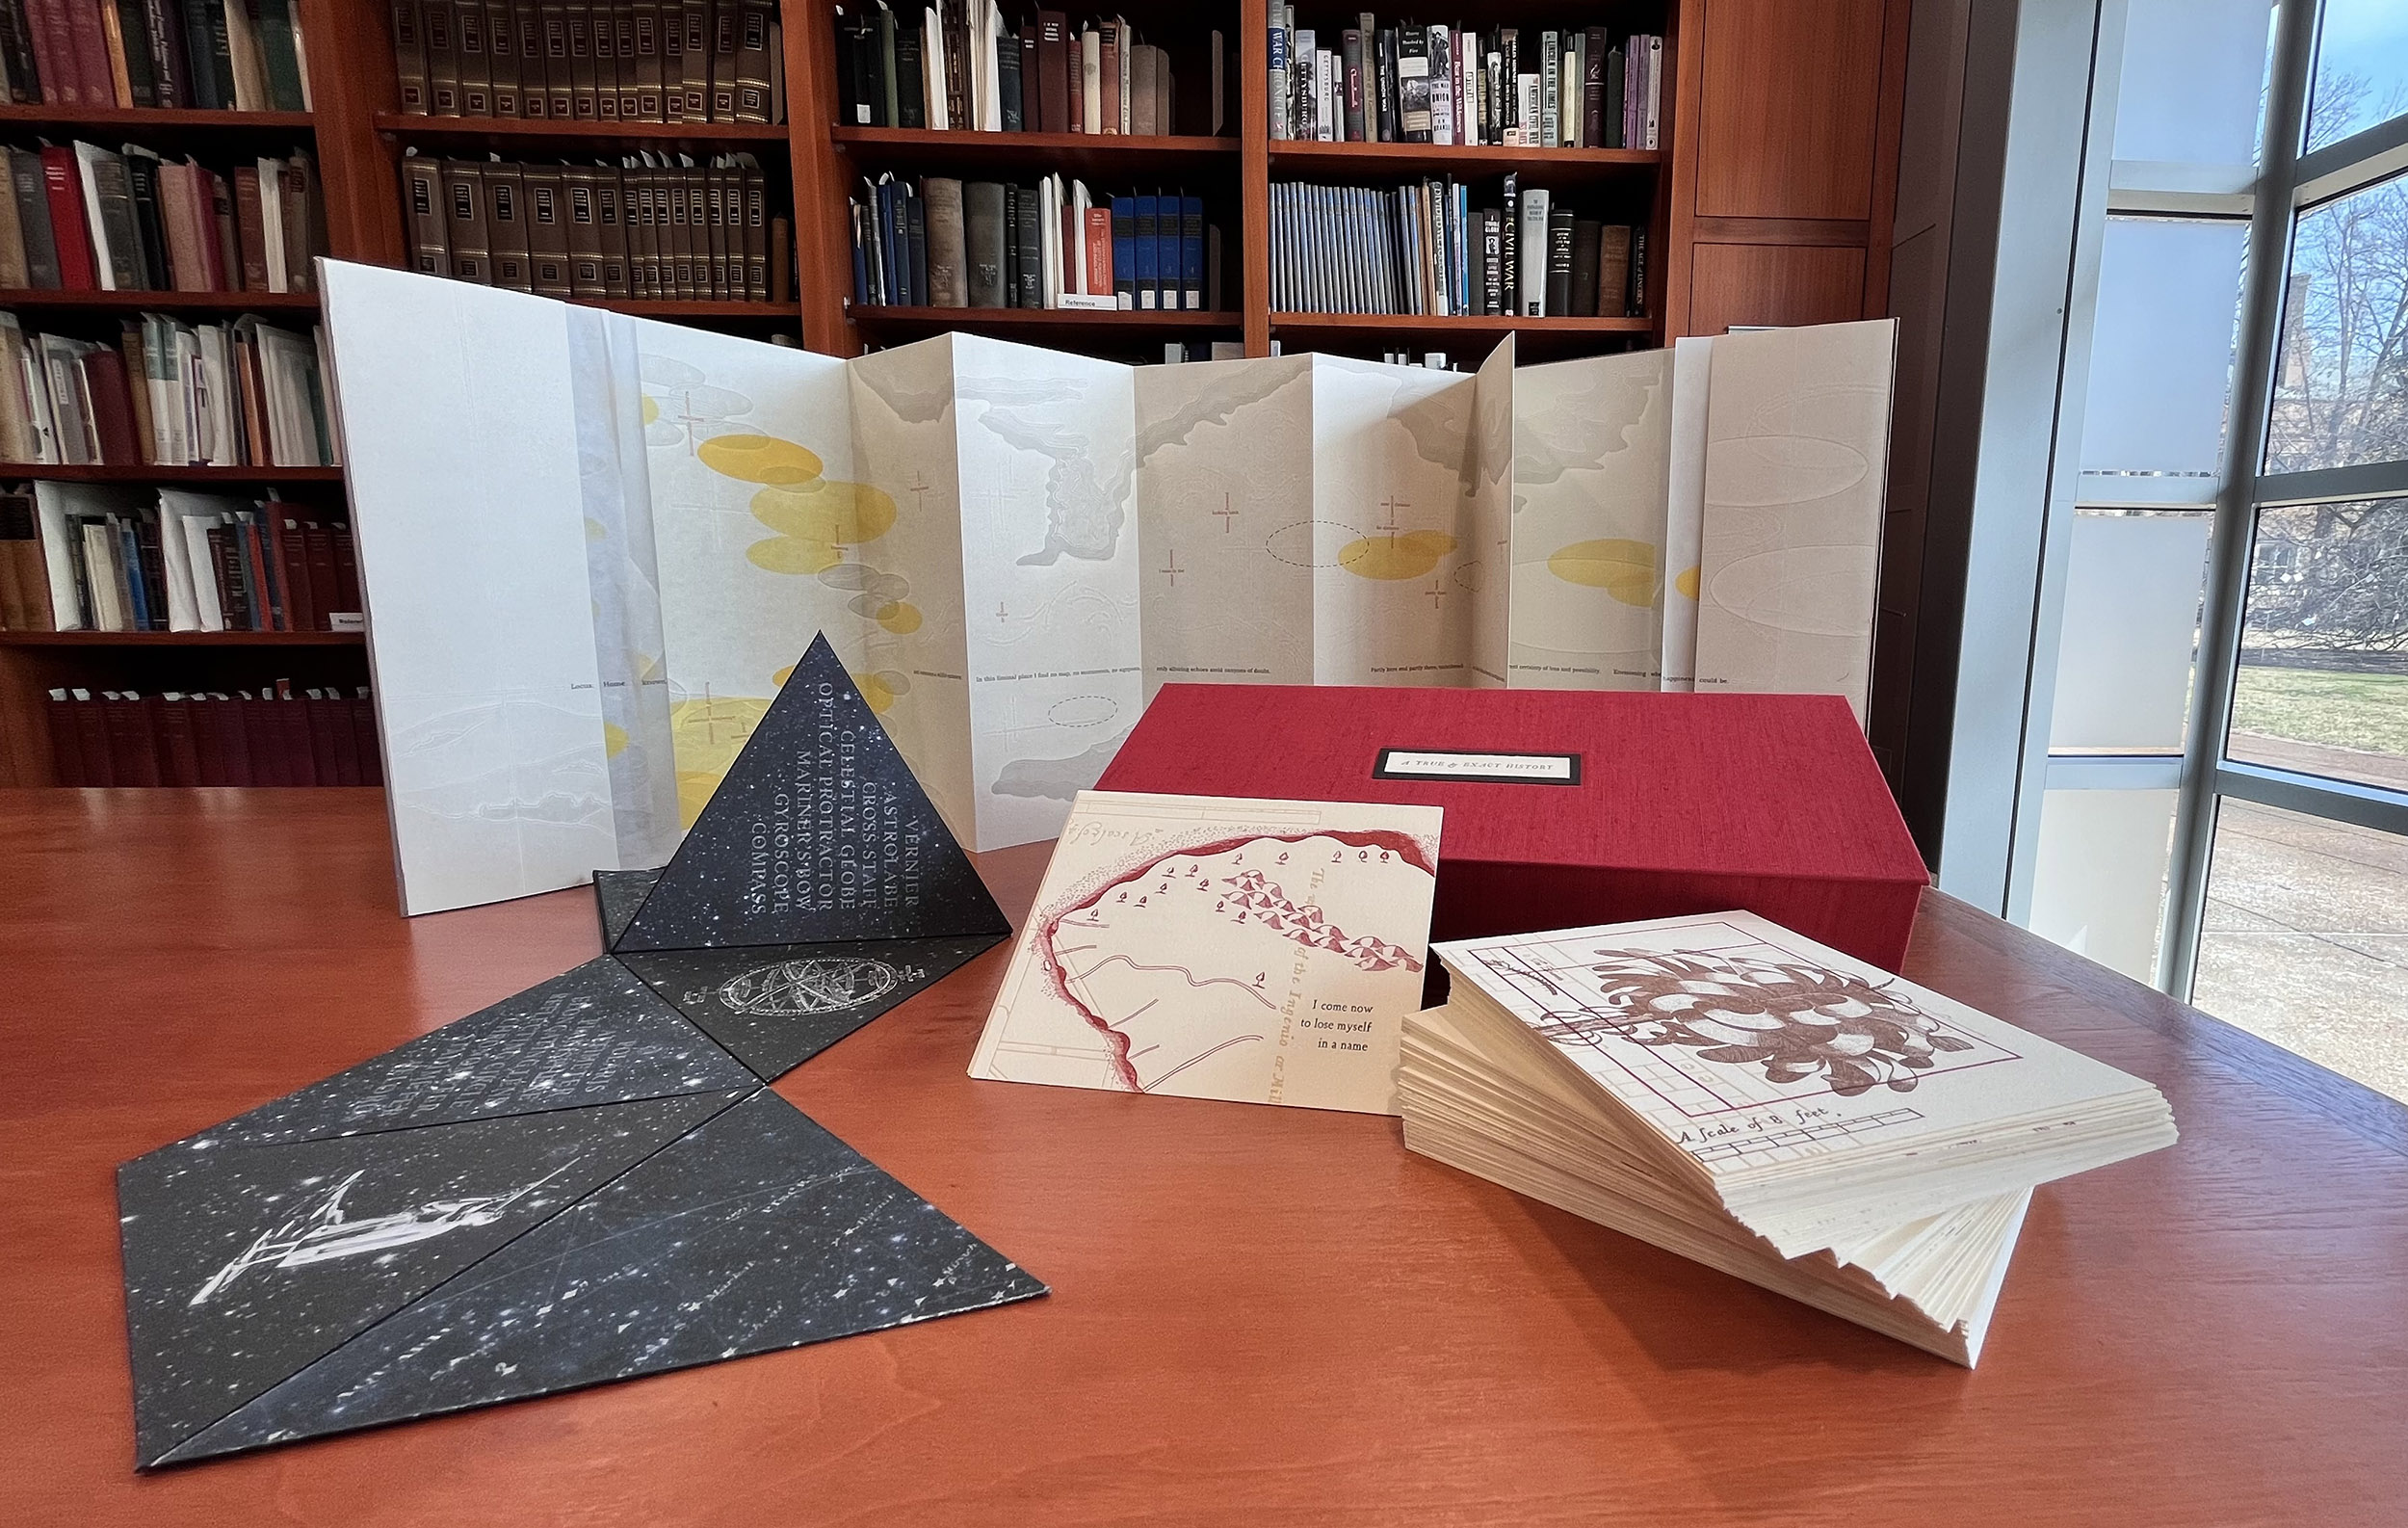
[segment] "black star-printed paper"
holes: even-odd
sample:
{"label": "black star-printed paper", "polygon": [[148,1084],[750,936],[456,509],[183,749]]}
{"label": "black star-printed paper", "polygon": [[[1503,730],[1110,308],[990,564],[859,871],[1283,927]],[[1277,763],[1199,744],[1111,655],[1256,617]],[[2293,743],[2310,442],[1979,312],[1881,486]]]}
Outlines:
{"label": "black star-printed paper", "polygon": [[[436,1031],[119,1168],[118,1192],[140,1466],[168,1464],[824,1340],[1032,1298],[1046,1287],[766,1089],[766,1083],[932,984],[1008,934],[1008,926],[823,641],[817,642],[720,784],[744,803],[799,790],[813,799],[810,831],[791,840],[776,876],[843,890],[825,909],[780,902],[764,921],[721,894],[746,872],[717,858],[725,835],[689,844],[666,870],[596,877],[606,942],[637,924],[665,885],[676,900],[654,932],[667,946],[605,955]],[[701,926],[800,934],[775,942],[678,946],[674,929]],[[906,890],[863,882],[909,872]],[[819,790],[822,764],[851,781]]]}

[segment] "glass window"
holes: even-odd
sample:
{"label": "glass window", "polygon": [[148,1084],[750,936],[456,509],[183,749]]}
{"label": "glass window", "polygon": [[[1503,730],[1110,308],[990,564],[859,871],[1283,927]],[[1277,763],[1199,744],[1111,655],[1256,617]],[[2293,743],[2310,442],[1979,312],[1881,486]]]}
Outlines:
{"label": "glass window", "polygon": [[2052,751],[2179,752],[2183,750],[2212,516],[2201,514],[2076,514],[2072,525],[2050,741]]}
{"label": "glass window", "polygon": [[2255,161],[2270,32],[2271,5],[2268,0],[2131,0],[2128,13],[2112,156],[2121,161],[2249,165]]}
{"label": "glass window", "polygon": [[2143,983],[2155,981],[2177,792],[2170,790],[2075,789],[2044,791],[2028,927],[2040,935]]}
{"label": "glass window", "polygon": [[2408,459],[2408,181],[2395,178],[2302,214],[2295,224],[2264,468],[2273,473]]}
{"label": "glass window", "polygon": [[2212,504],[2215,495],[2229,395],[2247,228],[2241,222],[2111,217],[2104,230],[2088,390],[2082,428],[2081,497],[2087,504]]}
{"label": "glass window", "polygon": [[2244,613],[2243,642],[2227,752],[2238,760],[2408,790],[2408,500],[2393,500],[2263,509],[2258,515]]}
{"label": "glass window", "polygon": [[2408,838],[2228,799],[2219,806],[2193,1002],[2242,1028],[2395,1097],[2408,1098]]}
{"label": "glass window", "polygon": [[2408,9],[2395,0],[2326,0],[2322,8],[2306,145],[2312,151],[2386,121],[2408,108]]}

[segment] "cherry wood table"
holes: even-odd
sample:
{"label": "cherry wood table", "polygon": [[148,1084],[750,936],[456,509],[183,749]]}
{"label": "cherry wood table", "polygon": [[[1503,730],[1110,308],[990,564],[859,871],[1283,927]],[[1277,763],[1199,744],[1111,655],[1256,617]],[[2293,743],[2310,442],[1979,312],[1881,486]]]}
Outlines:
{"label": "cherry wood table", "polygon": [[[2398,1107],[1940,895],[1925,901],[1907,975],[2159,1083],[2185,1132],[2178,1147],[2040,1191],[1979,1371],[1968,1372],[1402,1151],[1393,1120],[968,1081],[963,1070],[1008,951],[1002,948],[788,1076],[781,1093],[1052,1285],[1051,1298],[882,1333],[141,1476],[133,1460],[112,1176],[114,1164],[418,1035],[593,955],[599,942],[586,891],[406,922],[395,910],[380,798],[373,791],[0,792],[0,1523],[134,1524],[1330,1523],[2366,1524],[2408,1522],[2408,1119]],[[982,861],[1008,911],[1026,908],[1047,852],[1036,845]]]}

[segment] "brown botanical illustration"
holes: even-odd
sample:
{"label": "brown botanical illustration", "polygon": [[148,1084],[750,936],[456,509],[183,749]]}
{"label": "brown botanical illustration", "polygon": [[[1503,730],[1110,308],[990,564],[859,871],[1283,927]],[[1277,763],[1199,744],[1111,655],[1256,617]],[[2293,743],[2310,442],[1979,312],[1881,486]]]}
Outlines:
{"label": "brown botanical illustration", "polygon": [[1860,977],[1772,955],[1600,951],[1604,959],[1591,969],[1601,980],[1606,1010],[1560,1016],[1541,1029],[1552,1038],[1584,1038],[1608,1032],[1645,1045],[1686,1047],[1699,1059],[1735,1066],[1760,1066],[1767,1080],[1777,1085],[1822,1079],[1841,1096],[1855,1096],[1880,1085],[1900,1093],[1913,1091],[1918,1073],[1933,1067],[1935,1053],[1973,1049],[1972,1042],[1943,1032],[1938,1022],[1910,1002]]}

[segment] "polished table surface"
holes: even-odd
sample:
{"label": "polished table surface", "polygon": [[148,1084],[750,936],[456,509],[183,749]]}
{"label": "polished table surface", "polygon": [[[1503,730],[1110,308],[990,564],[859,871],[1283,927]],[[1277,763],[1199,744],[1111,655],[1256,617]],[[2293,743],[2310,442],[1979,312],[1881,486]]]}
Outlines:
{"label": "polished table surface", "polygon": [[[2179,1146],[2039,1191],[1978,1372],[1968,1372],[1403,1151],[1394,1120],[992,1083],[964,1076],[1004,947],[786,1077],[779,1092],[1053,1286],[1051,1298],[866,1336],[142,1476],[135,1473],[111,1170],[118,1162],[403,1041],[592,956],[599,942],[587,891],[408,921],[396,915],[380,799],[372,791],[0,792],[0,1523],[144,1524],[1357,1523],[2408,1523],[2408,1122],[2399,1108],[1935,893],[1924,907],[1907,975],[2159,1083],[2184,1129]],[[1007,911],[1026,909],[1046,853],[1036,845],[982,859]]]}

